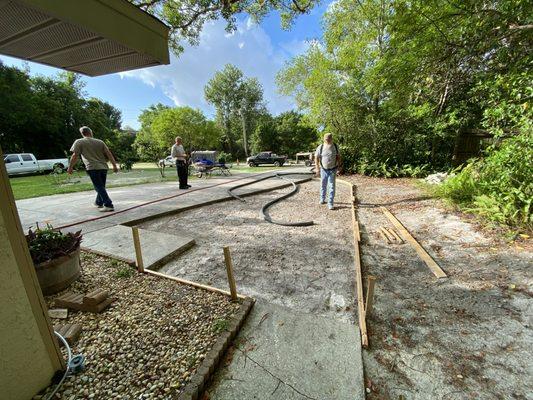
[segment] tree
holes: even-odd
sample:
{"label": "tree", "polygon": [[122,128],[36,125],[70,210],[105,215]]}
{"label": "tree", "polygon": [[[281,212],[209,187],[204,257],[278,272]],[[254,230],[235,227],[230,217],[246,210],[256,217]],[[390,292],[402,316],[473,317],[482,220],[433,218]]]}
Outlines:
{"label": "tree", "polygon": [[219,141],[220,132],[210,120],[209,122],[200,110],[189,107],[177,107],[161,111],[152,121],[151,128],[153,138],[162,147],[170,148],[174,142],[176,136],[182,137],[184,145],[188,153],[195,149],[207,149],[216,147]]}
{"label": "tree", "polygon": [[[498,116],[498,129],[517,129],[516,118],[494,111],[498,106],[491,95],[493,86],[508,87],[524,73],[530,73],[532,57],[529,50],[532,45],[530,14],[525,3],[511,0],[488,2],[449,0],[443,2],[436,0],[338,0],[324,16],[325,27],[323,41],[314,43],[306,53],[293,59],[277,76],[281,93],[294,96],[300,109],[305,111],[312,124],[334,132],[343,149],[346,164],[353,170],[366,168],[370,165],[380,170],[405,164],[430,165],[433,169],[449,166],[456,136],[467,129],[494,126],[494,116]],[[499,90],[498,104],[509,104],[509,92]],[[527,85],[520,89],[522,99],[528,98]]]}
{"label": "tree", "polygon": [[228,152],[234,152],[235,148],[235,138],[232,137],[232,122],[237,117],[242,127],[242,131],[243,139],[242,143],[245,155],[248,156],[248,142],[247,137],[252,117],[261,111],[263,107],[263,90],[257,79],[253,78],[245,78],[242,72],[236,67],[228,63],[221,72],[219,70],[207,84],[204,90],[206,100],[210,103],[214,105],[217,111],[217,119],[223,128],[224,132],[223,140],[224,150]]}
{"label": "tree", "polygon": [[39,158],[53,158],[69,154],[69,150],[74,140],[80,137],[78,128],[83,125],[90,125],[97,135],[108,142],[112,140],[120,128],[121,112],[109,104],[97,99],[85,99],[84,84],[79,75],[72,73],[62,73],[55,77],[30,77],[29,72],[0,64],[0,90],[10,96],[0,96],[0,143],[5,152],[32,152]]}
{"label": "tree", "polygon": [[236,20],[235,15],[242,13],[248,13],[255,21],[259,21],[272,11],[280,11],[282,27],[288,28],[296,16],[302,14],[310,12],[314,6],[318,4],[320,0],[193,0],[129,0],[134,4],[165,22],[170,28],[170,46],[177,55],[183,51],[183,41],[197,45],[203,25],[207,22],[223,18],[227,23],[226,31],[231,32],[236,29]]}

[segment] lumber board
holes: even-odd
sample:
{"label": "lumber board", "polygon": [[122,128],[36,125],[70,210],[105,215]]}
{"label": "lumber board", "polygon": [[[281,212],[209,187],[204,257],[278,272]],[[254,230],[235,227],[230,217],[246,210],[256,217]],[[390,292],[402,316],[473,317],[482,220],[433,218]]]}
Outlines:
{"label": "lumber board", "polygon": [[394,229],[388,228],[387,227],[388,232],[390,232],[398,242],[398,243],[403,244],[404,242],[402,238],[398,235]]}
{"label": "lumber board", "polygon": [[[203,289],[208,291],[220,293],[231,297],[231,293],[227,291],[206,285],[183,279],[168,275],[158,272],[150,270],[144,269],[144,273],[155,276],[172,280],[176,282],[192,286],[198,288]],[[245,299],[248,297],[237,293],[237,297],[241,299]]]}
{"label": "lumber board", "polygon": [[[356,208],[354,203],[352,203],[352,211],[353,219],[352,217],[354,237],[354,263],[356,275],[356,288],[358,312],[358,318],[361,337],[361,343],[364,348],[368,347],[368,339],[366,323],[366,318],[365,305],[363,293],[362,273],[359,243],[360,240],[358,222],[356,218]],[[352,193],[357,192],[352,184]]]}
{"label": "lumber board", "polygon": [[393,239],[388,231],[383,227],[379,227],[379,229],[383,237],[386,239],[387,243],[392,244],[394,240]]}
{"label": "lumber board", "polygon": [[437,278],[444,278],[448,276],[446,274],[435,261],[410,233],[396,217],[385,207],[381,207],[382,211],[385,215],[392,223],[396,228],[405,241],[407,241],[415,250],[420,257]]}

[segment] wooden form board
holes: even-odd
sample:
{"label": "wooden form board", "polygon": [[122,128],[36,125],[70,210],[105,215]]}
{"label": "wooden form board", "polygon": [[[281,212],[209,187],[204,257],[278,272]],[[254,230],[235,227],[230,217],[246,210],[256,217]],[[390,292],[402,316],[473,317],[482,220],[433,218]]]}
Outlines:
{"label": "wooden form board", "polygon": [[397,218],[387,209],[385,207],[381,207],[381,210],[397,229],[400,234],[406,242],[407,241],[413,247],[420,257],[426,264],[433,273],[437,278],[443,278],[447,277],[447,275],[427,252],[416,240]]}
{"label": "wooden form board", "polygon": [[354,261],[356,276],[356,290],[359,326],[361,335],[361,343],[363,347],[368,347],[368,337],[366,323],[366,317],[365,304],[363,291],[362,273],[359,242],[361,242],[359,224],[357,218],[357,207],[356,203],[357,199],[356,186],[350,182],[339,179],[339,181],[350,188],[352,197],[352,219],[354,238]]}
{"label": "wooden form board", "polygon": [[[223,294],[231,297],[231,293],[227,291],[206,285],[201,284],[187,280],[168,275],[158,272],[144,269],[144,273],[155,276],[168,279],[184,284],[192,286],[198,288],[206,290]],[[237,294],[237,297],[241,299],[246,299],[247,297],[243,295]]]}

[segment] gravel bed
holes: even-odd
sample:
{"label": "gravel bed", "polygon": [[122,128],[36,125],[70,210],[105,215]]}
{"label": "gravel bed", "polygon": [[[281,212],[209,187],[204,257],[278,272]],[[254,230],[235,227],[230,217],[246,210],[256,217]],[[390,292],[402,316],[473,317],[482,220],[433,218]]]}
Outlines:
{"label": "gravel bed", "polygon": [[[84,326],[79,339],[72,349],[73,354],[83,354],[86,358],[86,368],[84,372],[68,377],[55,398],[62,399],[175,399],[185,386],[221,332],[225,330],[233,314],[238,311],[239,305],[231,302],[225,295],[200,290],[165,279],[137,273],[133,268],[124,263],[87,253],[82,253],[82,277],[66,290],[85,293],[98,288],[107,289],[117,300],[107,310],[99,314],[77,312],[69,310],[69,316],[67,320],[53,319],[53,324],[80,323]],[[53,300],[62,293],[44,298],[52,309]]]}

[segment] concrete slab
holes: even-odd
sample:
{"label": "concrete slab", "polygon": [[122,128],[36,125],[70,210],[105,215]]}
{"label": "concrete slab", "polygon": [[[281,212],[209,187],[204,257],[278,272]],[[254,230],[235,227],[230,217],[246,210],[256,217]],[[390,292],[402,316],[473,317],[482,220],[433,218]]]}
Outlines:
{"label": "concrete slab", "polygon": [[[223,201],[231,198],[227,193],[227,189],[234,185],[257,179],[258,175],[241,174],[228,177],[215,177],[204,180],[196,180],[192,182],[193,186],[192,190],[183,191],[178,189],[176,182],[166,182],[114,188],[110,188],[108,192],[113,200],[117,214],[102,214],[93,205],[95,195],[94,191],[90,191],[67,194],[55,195],[22,200],[16,202],[22,225],[25,232],[31,226],[48,222],[56,227],[92,219],[104,220],[116,224],[125,224],[131,221],[141,220],[146,217],[151,218],[163,213],[178,212],[182,209],[200,205],[205,202],[212,201]],[[286,182],[275,178],[244,188],[236,193],[241,195],[268,190],[288,184]],[[177,197],[147,205],[124,212],[120,211],[163,198],[177,195]],[[291,168],[286,171],[303,171],[302,167],[296,170]]]}
{"label": "concrete slab", "polygon": [[[121,225],[117,225],[99,230],[84,234],[82,244],[82,249],[119,259],[133,264],[136,260],[131,228]],[[173,235],[165,233],[151,231],[143,229],[139,229],[139,233],[143,257],[144,267],[147,269],[155,269],[174,257],[184,252],[195,244],[195,240],[189,237]]]}
{"label": "concrete slab", "polygon": [[364,381],[358,326],[310,314],[302,314],[283,307],[264,302],[257,302],[235,341],[235,350],[230,364],[218,371],[208,392],[211,400],[250,400],[254,399],[291,400],[313,399],[318,400],[364,400]]}

